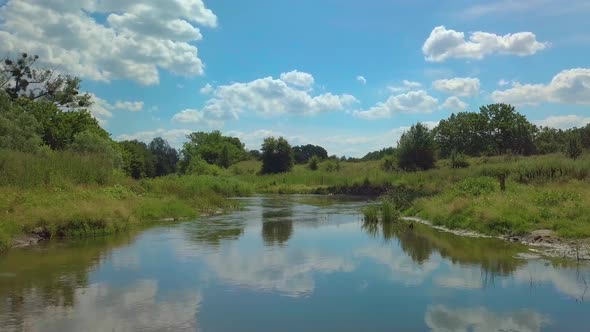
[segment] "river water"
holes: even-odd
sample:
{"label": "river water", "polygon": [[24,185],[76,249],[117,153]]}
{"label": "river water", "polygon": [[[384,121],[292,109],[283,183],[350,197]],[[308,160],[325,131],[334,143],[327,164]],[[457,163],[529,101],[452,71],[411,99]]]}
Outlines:
{"label": "river water", "polygon": [[418,225],[412,230],[404,225],[364,225],[358,211],[366,202],[359,200],[306,196],[242,198],[243,210],[230,214],[170,225],[157,226],[130,234],[69,241],[53,242],[34,247],[12,250],[0,257],[0,331],[465,331],[590,331],[590,266],[573,262],[518,258],[527,248],[497,240],[464,238]]}

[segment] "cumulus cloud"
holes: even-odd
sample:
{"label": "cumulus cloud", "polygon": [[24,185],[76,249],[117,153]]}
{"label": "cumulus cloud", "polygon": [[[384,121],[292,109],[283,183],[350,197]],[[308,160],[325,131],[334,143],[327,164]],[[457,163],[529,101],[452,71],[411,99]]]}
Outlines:
{"label": "cumulus cloud", "polygon": [[422,50],[426,60],[433,62],[442,62],[452,58],[477,59],[481,59],[488,55],[495,54],[502,54],[522,56],[527,56],[532,55],[548,47],[550,43],[537,41],[536,35],[531,32],[520,32],[512,34],[507,34],[502,36],[491,33],[479,31],[471,33],[467,41],[463,32],[447,29],[443,26],[439,26],[434,28],[422,47]]}
{"label": "cumulus cloud", "polygon": [[211,97],[200,110],[186,110],[174,115],[173,120],[184,123],[195,123],[207,120],[217,123],[224,120],[233,119],[238,119],[241,113],[250,112],[266,116],[274,116],[284,114],[292,114],[309,115],[323,112],[344,110],[359,101],[350,94],[337,95],[329,93],[314,95],[303,86],[288,85],[283,79],[275,79],[271,77],[267,77],[244,83],[236,83],[215,87],[211,93]]}
{"label": "cumulus cloud", "polygon": [[114,108],[118,109],[125,110],[132,112],[137,112],[142,110],[144,105],[145,104],[141,101],[136,101],[132,102],[128,101],[117,101],[114,106]]}
{"label": "cumulus cloud", "polygon": [[[82,78],[107,82],[116,79],[129,79],[146,85],[157,84],[159,80],[159,68],[179,75],[190,76],[201,75],[205,67],[198,56],[198,50],[192,43],[203,38],[197,25],[212,27],[217,26],[217,19],[214,13],[206,8],[202,0],[173,0],[169,1],[149,0],[138,3],[134,1],[96,0],[8,0],[0,9],[0,53],[10,53],[25,50],[39,55],[44,64],[62,71],[67,71]],[[100,22],[95,19],[96,15],[105,16],[104,22]]]}
{"label": "cumulus cloud", "polygon": [[510,89],[499,91],[494,91],[491,95],[492,100],[496,102],[502,102],[520,105],[526,104],[533,105],[546,102],[587,105],[590,105],[590,68],[576,68],[561,71],[547,84],[526,84],[514,83]]}
{"label": "cumulus cloud", "polygon": [[388,89],[389,90],[394,93],[406,92],[407,91],[419,88],[422,86],[421,83],[407,80],[403,80],[401,85],[393,86],[389,86]]}
{"label": "cumulus cloud", "polygon": [[310,88],[314,83],[314,78],[311,74],[295,70],[280,74],[280,80],[286,83],[299,87],[306,88]]}
{"label": "cumulus cloud", "polygon": [[448,98],[447,98],[444,103],[439,108],[454,111],[461,111],[465,110],[468,106],[469,105],[457,97],[456,96],[452,96]]}
{"label": "cumulus cloud", "polygon": [[362,84],[363,85],[365,85],[367,82],[366,78],[364,76],[360,75],[356,77],[356,80]]}
{"label": "cumulus cloud", "polygon": [[187,135],[193,131],[186,129],[166,129],[160,128],[154,130],[144,131],[128,134],[123,134],[118,136],[117,139],[121,141],[124,140],[136,140],[144,142],[149,143],[153,138],[160,137],[164,138],[169,144],[176,147],[180,147],[185,140]]}
{"label": "cumulus cloud", "polygon": [[462,96],[467,97],[477,95],[479,92],[480,86],[480,82],[478,78],[464,77],[456,77],[449,79],[443,79],[437,80],[433,82],[433,88],[438,91],[457,96]]}
{"label": "cumulus cloud", "polygon": [[385,102],[380,102],[367,110],[355,111],[353,115],[360,118],[372,120],[373,119],[388,118],[397,113],[429,113],[435,111],[438,105],[438,99],[431,96],[423,90],[416,91],[412,91],[402,94],[390,96]]}
{"label": "cumulus cloud", "polygon": [[550,116],[542,120],[534,121],[535,124],[540,126],[556,128],[561,129],[567,129],[575,127],[582,127],[590,123],[590,117],[584,117],[577,115],[565,115],[563,116]]}
{"label": "cumulus cloud", "polygon": [[208,83],[200,89],[200,93],[206,95],[212,93],[214,89],[212,85]]}

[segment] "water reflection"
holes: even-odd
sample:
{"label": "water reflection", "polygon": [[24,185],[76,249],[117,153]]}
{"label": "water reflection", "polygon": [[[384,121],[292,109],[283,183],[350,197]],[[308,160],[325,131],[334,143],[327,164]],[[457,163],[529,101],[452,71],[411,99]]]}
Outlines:
{"label": "water reflection", "polygon": [[262,238],[266,246],[272,246],[277,245],[282,246],[290,239],[293,233],[293,202],[280,197],[275,197],[271,198],[267,198],[263,201],[261,206],[262,210]]}
{"label": "water reflection", "polygon": [[550,323],[548,318],[532,310],[520,310],[513,312],[498,314],[491,311],[484,307],[476,308],[454,308],[443,305],[438,305],[429,307],[426,313],[425,320],[427,325],[432,331],[457,332],[465,332],[472,331],[476,332],[493,331],[508,331],[531,332],[537,332]]}

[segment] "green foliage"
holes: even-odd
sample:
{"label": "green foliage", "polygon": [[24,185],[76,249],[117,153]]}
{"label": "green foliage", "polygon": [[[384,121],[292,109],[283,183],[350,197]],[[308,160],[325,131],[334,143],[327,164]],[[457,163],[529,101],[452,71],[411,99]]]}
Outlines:
{"label": "green foliage", "polygon": [[456,114],[452,114],[448,119],[442,119],[433,131],[436,142],[440,150],[441,157],[445,158],[450,157],[453,152],[463,153],[472,156],[476,156],[482,154],[487,154],[493,149],[492,144],[492,140],[489,134],[489,125],[487,119],[482,113],[466,112],[461,112]]}
{"label": "green foliage", "polygon": [[53,71],[48,69],[38,69],[34,67],[39,57],[36,55],[31,56],[26,53],[23,53],[15,60],[7,58],[0,64],[0,71],[4,79],[2,86],[11,99],[15,100],[21,97],[27,98],[31,100],[45,100],[60,106],[71,108],[86,107],[90,106],[90,94],[80,95],[80,78],[57,74]]}
{"label": "green foliage", "polygon": [[378,151],[374,151],[368,153],[360,159],[363,161],[371,161],[380,160],[388,156],[393,156],[397,153],[396,152],[395,148],[391,147],[387,148],[384,148]]}
{"label": "green foliage", "polygon": [[310,158],[308,164],[308,168],[313,171],[314,171],[318,170],[320,161],[320,158],[314,155]]}
{"label": "green foliage", "polygon": [[77,110],[65,111],[61,109],[52,102],[44,101],[34,101],[22,98],[16,101],[25,111],[33,115],[42,128],[41,136],[45,144],[55,150],[59,150],[67,148],[73,141],[76,134],[86,131],[91,131],[104,138],[109,138],[110,136],[98,123],[91,113],[86,110]]}
{"label": "green foliage", "polygon": [[382,169],[387,172],[391,172],[395,170],[397,162],[393,156],[388,156],[384,158],[383,157],[382,165]]}
{"label": "green foliage", "polygon": [[557,190],[546,190],[548,191],[543,191],[539,193],[534,199],[535,203],[541,206],[545,206],[550,207],[559,205],[566,202],[573,201],[581,201],[581,194],[569,191]]}
{"label": "green foliage", "polygon": [[184,174],[197,175],[219,175],[222,173],[222,169],[216,165],[210,164],[204,160],[198,157],[191,158],[190,164],[186,168]]}
{"label": "green foliage", "polygon": [[242,142],[236,137],[223,136],[220,131],[214,131],[209,133],[205,132],[193,132],[186,137],[190,140],[184,144],[181,151],[182,157],[179,163],[179,169],[181,173],[184,173],[193,158],[200,158],[210,164],[214,164],[220,167],[226,168],[237,162],[247,158],[247,153]]}
{"label": "green foliage", "polygon": [[397,149],[400,167],[405,170],[414,170],[419,169],[426,170],[434,167],[435,159],[435,145],[433,137],[429,129],[421,123],[417,123],[411,127],[409,131],[405,132],[400,139]]}
{"label": "green foliage", "polygon": [[5,93],[0,92],[0,149],[8,149],[26,152],[36,152],[42,146],[43,142],[40,136],[42,128],[37,121],[34,116],[24,111],[20,106],[13,104]]}
{"label": "green foliage", "polygon": [[574,160],[578,159],[583,152],[582,143],[580,138],[579,135],[574,134],[570,134],[570,136],[568,139],[566,147],[566,155],[570,158]]}
{"label": "green foliage", "polygon": [[489,177],[480,177],[468,178],[457,183],[454,188],[454,194],[460,196],[479,196],[488,194],[497,191],[498,185],[496,179]]}
{"label": "green foliage", "polygon": [[321,160],[328,158],[328,153],[323,147],[309,144],[306,145],[293,147],[294,161],[298,164],[303,164],[308,163],[310,159],[314,156]]}
{"label": "green foliage", "polygon": [[450,156],[451,162],[451,167],[454,168],[465,168],[469,166],[469,163],[465,155],[454,150],[451,154]]}
{"label": "green foliage", "polygon": [[533,138],[537,128],[529,122],[526,117],[515,111],[513,106],[506,104],[492,104],[480,107],[480,112],[485,118],[488,124],[487,132],[492,142],[492,146],[497,154],[504,154],[510,152],[515,154],[528,155],[533,154],[535,149]]}
{"label": "green foliage", "polygon": [[116,143],[109,139],[103,137],[93,131],[84,131],[75,135],[72,143],[69,147],[70,150],[81,154],[89,154],[101,156],[106,160],[111,162],[114,168],[121,168],[123,161],[120,151],[116,147]]}
{"label": "green foliage", "polygon": [[269,137],[264,139],[261,150],[262,152],[262,163],[263,161],[261,172],[263,174],[269,174],[286,172],[290,171],[293,166],[293,151],[287,140],[282,137],[277,138]]}
{"label": "green foliage", "polygon": [[156,174],[156,169],[155,167],[156,161],[151,151],[145,143],[134,140],[129,141],[122,141],[118,143],[124,153],[122,154],[123,160],[123,169],[125,173],[135,179],[139,179],[147,177],[154,177]]}
{"label": "green foliage", "polygon": [[336,160],[329,160],[325,162],[324,163],[324,169],[328,172],[337,172],[341,170],[341,161],[338,159],[334,159]]}
{"label": "green foliage", "polygon": [[148,147],[150,151],[153,156],[155,164],[155,176],[162,176],[177,172],[176,171],[177,164],[179,160],[178,152],[173,148],[169,145],[167,141],[160,137],[155,137],[150,143]]}

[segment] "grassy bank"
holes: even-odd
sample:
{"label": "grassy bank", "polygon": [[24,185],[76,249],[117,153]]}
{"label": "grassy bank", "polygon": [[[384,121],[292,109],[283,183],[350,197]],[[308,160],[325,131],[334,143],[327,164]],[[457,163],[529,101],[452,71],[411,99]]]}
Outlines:
{"label": "grassy bank", "polygon": [[253,187],[234,178],[207,176],[186,176],[180,177],[175,175],[138,181],[126,177],[116,172],[107,172],[109,166],[100,167],[101,161],[90,156],[83,157],[74,154],[50,152],[42,155],[33,155],[14,152],[0,154],[0,246],[0,250],[10,247],[16,236],[34,233],[43,237],[86,236],[119,232],[139,224],[167,218],[177,219],[198,217],[203,214],[209,214],[237,207],[234,202],[225,198],[236,196],[246,196],[253,193]]}
{"label": "grassy bank", "polygon": [[590,237],[590,159],[589,155],[577,160],[568,159],[559,154],[529,157],[514,157],[510,156],[471,158],[466,168],[452,168],[449,160],[440,160],[433,170],[416,172],[384,171],[382,161],[354,162],[323,161],[314,172],[305,165],[296,165],[290,173],[259,176],[260,163],[256,161],[240,162],[214,175],[184,176],[171,175],[154,179],[134,180],[112,171],[112,165],[107,165],[100,159],[61,152],[49,152],[38,155],[11,152],[0,154],[0,248],[8,248],[16,236],[33,232],[41,232],[48,237],[82,236],[117,232],[140,224],[164,218],[183,219],[234,208],[235,204],[227,197],[250,195],[254,193],[289,194],[294,193],[383,194],[379,209],[370,212],[375,217],[402,214],[422,217],[445,227],[475,230],[487,234],[522,234],[538,229],[551,229],[560,236],[570,238]]}
{"label": "grassy bank", "polygon": [[[383,162],[375,161],[353,163],[341,161],[336,169],[334,161],[324,161],[317,171],[310,171],[306,165],[296,165],[291,173],[261,176],[256,174],[261,164],[252,161],[244,162],[232,166],[229,171],[235,178],[252,184],[257,193],[356,193],[345,189],[355,188],[360,189],[373,188],[376,193],[386,192],[381,201],[393,203],[405,215],[419,216],[452,229],[468,229],[487,234],[524,234],[537,229],[549,229],[566,238],[581,238],[590,237],[590,158],[587,154],[576,161],[559,154],[525,157],[506,156],[471,158],[467,160],[469,167],[452,169],[450,160],[440,160],[435,169],[417,172],[386,171],[382,168]],[[380,203],[376,210],[368,209],[371,218],[376,216],[384,203]],[[506,190],[501,190],[503,182]]]}

